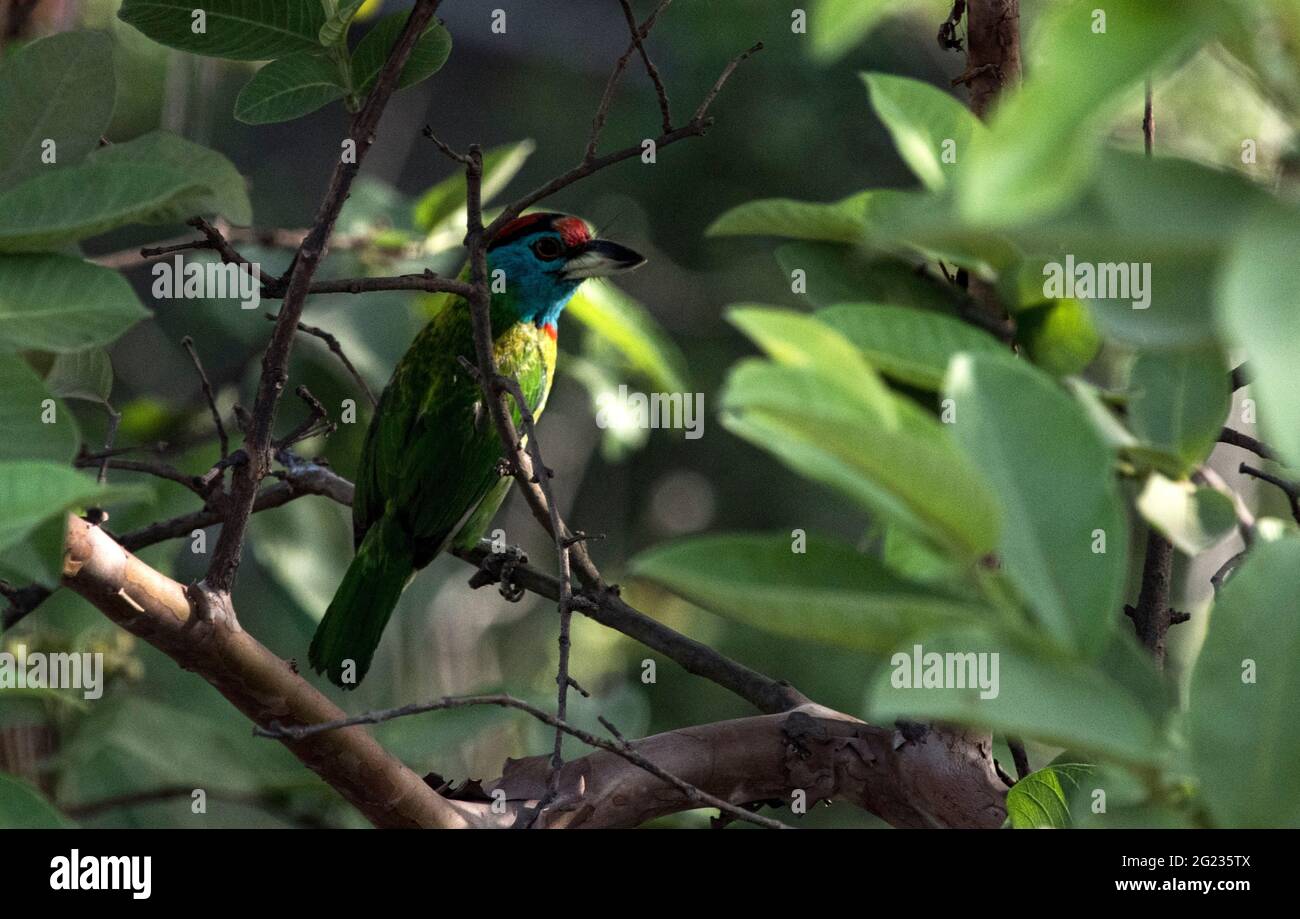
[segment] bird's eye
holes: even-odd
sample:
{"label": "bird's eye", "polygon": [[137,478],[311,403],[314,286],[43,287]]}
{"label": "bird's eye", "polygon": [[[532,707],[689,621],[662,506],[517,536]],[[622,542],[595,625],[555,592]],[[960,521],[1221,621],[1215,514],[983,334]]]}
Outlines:
{"label": "bird's eye", "polygon": [[543,237],[533,244],[532,248],[535,254],[540,258],[546,260],[552,260],[559,257],[562,254],[563,248],[559,240],[553,237]]}

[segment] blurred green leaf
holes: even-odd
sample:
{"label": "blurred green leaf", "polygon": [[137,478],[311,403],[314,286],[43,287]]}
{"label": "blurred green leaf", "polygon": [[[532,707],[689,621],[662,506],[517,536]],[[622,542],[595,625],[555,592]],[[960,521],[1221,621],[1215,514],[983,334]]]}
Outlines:
{"label": "blurred green leaf", "polygon": [[1063,299],[1049,302],[1016,314],[1016,338],[1034,364],[1055,376],[1065,376],[1081,372],[1090,364],[1100,350],[1102,340],[1085,306],[1076,299]]}
{"label": "blurred green leaf", "polygon": [[726,318],[766,352],[776,363],[818,375],[828,384],[842,389],[868,404],[871,409],[892,422],[897,420],[896,402],[893,395],[857,347],[842,333],[818,318],[789,310],[759,305],[731,306]]}
{"label": "blurred green leaf", "polygon": [[[908,78],[879,73],[860,74],[869,90],[873,108],[890,133],[899,154],[925,186],[932,191],[940,191],[947,185],[949,165],[955,165],[967,153],[972,136],[985,130],[983,124],[959,101],[947,93],[926,83]],[[952,143],[952,164],[944,163],[944,144]]]}
{"label": "blurred green leaf", "polygon": [[[430,235],[444,230],[449,223],[463,234],[465,219],[466,186],[463,171],[458,172],[427,190],[416,203],[413,214],[415,225]],[[487,150],[483,157],[482,203],[487,204],[512,180],[536,148],[531,138]],[[455,239],[455,244],[460,245],[460,239]]]}
{"label": "blurred green leaf", "polygon": [[[110,37],[102,32],[64,32],[31,43],[8,54],[0,67],[0,110],[4,115],[7,127],[0,135],[0,188],[8,188],[45,169],[73,165],[95,148],[108,125],[114,108],[113,46]],[[53,144],[47,151],[56,158],[52,164],[43,163],[47,140]]]}
{"label": "blurred green leaf", "polygon": [[814,0],[808,13],[808,32],[811,38],[811,52],[814,58],[823,61],[832,61],[842,56],[864,39],[878,22],[898,8],[887,0]]}
{"label": "blurred green leaf", "polygon": [[805,202],[788,199],[770,199],[748,202],[731,209],[716,219],[706,232],[707,236],[773,236],[781,238],[855,243],[861,240],[865,225],[868,204],[874,196],[889,193],[866,191],[832,203]]}
{"label": "blurred green leaf", "polygon": [[631,563],[631,574],[657,584],[717,614],[775,634],[861,651],[878,651],[889,647],[896,639],[925,626],[980,618],[988,612],[975,601],[902,579],[872,558],[861,554],[848,545],[827,538],[807,536],[803,552],[797,551],[793,537],[783,534],[732,534],[686,539],[653,548],[637,556]]}
{"label": "blurred green leaf", "polygon": [[1295,305],[1296,291],[1300,289],[1300,265],[1295,262],[1300,240],[1300,215],[1288,211],[1285,215],[1261,214],[1240,233],[1224,273],[1219,293],[1219,321],[1233,342],[1244,347],[1250,359],[1252,381],[1264,432],[1269,441],[1290,464],[1300,466],[1300,389],[1295,378],[1300,364],[1300,312]]}
{"label": "blurred green leaf", "polygon": [[589,331],[615,350],[626,367],[663,392],[682,393],[689,389],[687,364],[680,350],[645,307],[611,284],[589,284],[581,286],[566,306],[566,315],[583,324]]}
{"label": "blurred green leaf", "polygon": [[[398,40],[410,15],[408,11],[402,10],[380,19],[359,42],[352,56],[352,78],[355,91],[363,95],[369,92]],[[426,29],[415,45],[400,76],[397,89],[406,88],[429,77],[443,66],[450,54],[452,42],[448,31],[435,20]]]}
{"label": "blurred green leaf", "polygon": [[[205,706],[164,703],[138,696],[120,695],[99,703],[94,717],[81,722],[60,753],[60,799],[77,803],[179,785],[205,790],[214,799],[225,793],[255,793],[270,788],[311,784],[313,780],[281,745],[253,737],[248,722],[232,707],[210,712]],[[214,801],[208,800],[209,813],[215,809]],[[211,819],[199,816],[197,824]]]}
{"label": "blurred green leaf", "polygon": [[61,255],[0,256],[0,351],[35,349],[65,353],[108,344],[149,314],[140,303],[128,282],[118,273],[75,258]]}
{"label": "blurred green leaf", "polygon": [[908,580],[927,584],[956,580],[962,573],[960,567],[950,558],[940,554],[903,528],[892,524],[886,524],[875,529],[882,532],[880,536],[880,557],[885,566]]}
{"label": "blurred green leaf", "polygon": [[1179,458],[1184,472],[1206,459],[1216,442],[1230,409],[1232,396],[1228,370],[1218,349],[1199,349],[1194,351],[1163,352],[1147,351],[1141,353],[1134,365],[1129,384],[1129,418],[1132,431],[1149,446]]}
{"label": "blurred green leaf", "polygon": [[61,813],[38,789],[19,778],[0,772],[0,829],[60,829],[75,826],[74,822]]}
{"label": "blurred green leaf", "polygon": [[261,68],[242,89],[235,103],[234,115],[237,119],[248,124],[262,124],[291,120],[310,113],[343,96],[346,90],[340,83],[337,65],[328,56],[318,53],[300,52],[271,62]]}
{"label": "blurred green leaf", "polygon": [[[953,360],[944,392],[955,402],[954,435],[976,467],[982,470],[1000,501],[1004,516],[999,553],[1006,576],[1020,589],[1044,629],[1061,648],[1093,657],[1104,648],[1122,598],[1127,569],[1127,520],[1111,473],[1112,453],[1096,434],[1080,407],[1047,376],[1025,363],[1009,357],[961,354]],[[1095,551],[1099,532],[1104,540],[1104,551]]]}
{"label": "blurred green leaf", "polygon": [[1077,763],[1052,764],[1021,778],[1008,792],[1006,802],[1009,821],[1013,829],[1066,828],[1071,827],[1068,786],[1074,786],[1093,771],[1093,766]]}
{"label": "blurred green leaf", "polygon": [[795,270],[803,272],[807,298],[816,306],[829,306],[840,303],[861,302],[887,303],[951,313],[965,293],[947,282],[918,272],[916,265],[903,260],[868,252],[857,246],[840,243],[808,242],[791,242],[779,246],[776,251],[777,262],[788,278],[793,279]]}
{"label": "blurred green leaf", "polygon": [[91,348],[85,350],[58,354],[45,377],[45,386],[52,395],[63,398],[84,400],[99,403],[107,403],[113,384],[112,366],[107,352],[102,348]]}
{"label": "blurred green leaf", "polygon": [[1154,471],[1149,477],[1136,502],[1136,507],[1144,519],[1155,527],[1178,548],[1189,556],[1194,556],[1220,542],[1235,530],[1237,523],[1235,508],[1229,497],[1211,488],[1197,487],[1188,482],[1175,482]]}
{"label": "blurred green leaf", "polygon": [[[104,506],[112,503],[146,500],[152,495],[149,489],[141,486],[101,486],[91,477],[70,468],[52,463],[26,460],[0,460],[0,550],[6,550],[37,532],[48,522],[60,520],[68,511],[90,506]],[[62,566],[54,564],[61,555],[62,540],[43,539],[39,547],[47,570],[59,571]],[[41,534],[48,537],[49,530]]]}
{"label": "blurred green leaf", "polygon": [[1008,225],[1048,213],[1067,202],[1083,187],[1096,164],[1096,155],[1106,136],[1100,123],[1144,77],[1198,48],[1220,20],[1214,0],[1190,0],[1177,4],[1150,3],[1143,0],[1114,0],[1101,8],[1074,3],[1055,4],[1046,9],[1037,30],[1024,43],[1035,54],[1024,85],[996,110],[988,133],[975,136],[956,181],[960,214],[996,225]]}
{"label": "blurred green leaf", "polygon": [[1273,542],[1257,542],[1244,563],[1219,593],[1206,640],[1191,679],[1188,730],[1192,759],[1205,802],[1218,824],[1227,827],[1293,827],[1300,824],[1300,775],[1294,766],[1300,759],[1300,719],[1295,718],[1295,701],[1300,695],[1300,620],[1293,614],[1300,589],[1300,541],[1293,537]]}
{"label": "blurred green leaf", "polygon": [[931,545],[966,559],[986,553],[996,544],[998,513],[987,487],[936,420],[907,399],[896,399],[885,409],[864,391],[830,383],[819,373],[749,359],[733,366],[723,397],[723,423],[729,430],[776,456],[796,471],[838,490],[868,510],[903,525]]}
{"label": "blurred green leaf", "polygon": [[[969,725],[1102,755],[1128,763],[1153,765],[1165,754],[1156,723],[1130,693],[1090,665],[1037,648],[994,637],[984,630],[968,629],[935,631],[898,646],[889,666],[876,674],[869,688],[868,719],[882,724],[898,719],[933,720]],[[916,645],[922,648],[922,674],[929,654],[938,654],[946,671],[946,655],[997,654],[998,658],[985,657],[985,676],[997,686],[985,691],[986,699],[969,678],[969,658],[954,659],[966,679],[967,686],[914,687]],[[992,679],[996,659],[996,682]]]}
{"label": "blurred green leaf", "polygon": [[[269,60],[298,52],[320,49],[319,34],[325,23],[325,14],[320,0],[206,0],[199,8],[191,0],[124,0],[118,14],[121,20],[133,26],[155,41],[173,48],[206,56],[248,61]],[[197,31],[199,21],[193,14],[200,8],[205,12],[203,32]]]}
{"label": "blurred green leaf", "polygon": [[0,460],[41,459],[69,463],[78,449],[80,437],[76,420],[64,403],[54,397],[39,376],[18,355],[0,354],[0,391],[5,395],[0,401],[0,428],[5,435],[0,441]]}
{"label": "blurred green leaf", "polygon": [[983,353],[1000,353],[1005,349],[994,337],[953,317],[933,312],[883,304],[852,303],[833,306],[816,312],[816,318],[838,331],[863,352],[869,362],[885,374],[904,383],[931,390],[939,389],[952,356],[960,352]]}

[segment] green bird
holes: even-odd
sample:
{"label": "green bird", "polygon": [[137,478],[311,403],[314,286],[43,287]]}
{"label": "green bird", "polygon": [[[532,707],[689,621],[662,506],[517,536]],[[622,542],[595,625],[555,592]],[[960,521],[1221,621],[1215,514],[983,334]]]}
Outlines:
{"label": "green bird", "polygon": [[[384,629],[402,593],[417,572],[447,548],[474,545],[508,493],[511,480],[497,471],[503,450],[477,381],[457,360],[475,356],[469,305],[461,298],[451,298],[427,324],[398,363],[384,391],[365,438],[353,501],[354,557],[310,644],[310,666],[344,688],[355,688],[366,675]],[[487,251],[489,278],[494,281],[491,308],[495,360],[502,374],[516,378],[534,416],[540,416],[552,385],[557,353],[557,322],[562,311],[584,279],[611,275],[641,266],[644,257],[619,244],[594,237],[586,221],[558,213],[530,213],[507,223],[491,242]],[[517,425],[520,419],[517,406],[510,404]]]}

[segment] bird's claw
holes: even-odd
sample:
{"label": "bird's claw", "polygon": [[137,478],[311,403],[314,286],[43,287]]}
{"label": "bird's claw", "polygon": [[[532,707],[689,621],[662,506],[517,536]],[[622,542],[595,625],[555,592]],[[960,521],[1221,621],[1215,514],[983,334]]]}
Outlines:
{"label": "bird's claw", "polygon": [[502,597],[511,603],[520,601],[526,592],[525,588],[515,582],[513,576],[516,567],[527,563],[528,559],[523,550],[516,546],[507,545],[500,551],[493,551],[486,555],[480,563],[478,572],[470,579],[469,585],[475,589],[495,582]]}

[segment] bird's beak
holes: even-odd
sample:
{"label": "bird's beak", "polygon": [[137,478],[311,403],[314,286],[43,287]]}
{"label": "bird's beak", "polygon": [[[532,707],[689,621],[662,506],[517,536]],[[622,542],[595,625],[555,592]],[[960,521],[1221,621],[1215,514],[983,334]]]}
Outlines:
{"label": "bird's beak", "polygon": [[634,269],[645,263],[645,258],[638,253],[626,247],[608,240],[596,239],[585,243],[571,250],[564,267],[563,276],[566,280],[578,280],[594,277],[603,277]]}

